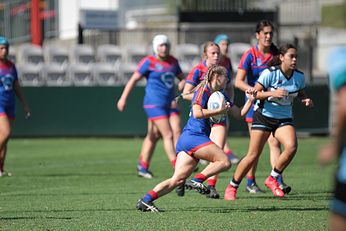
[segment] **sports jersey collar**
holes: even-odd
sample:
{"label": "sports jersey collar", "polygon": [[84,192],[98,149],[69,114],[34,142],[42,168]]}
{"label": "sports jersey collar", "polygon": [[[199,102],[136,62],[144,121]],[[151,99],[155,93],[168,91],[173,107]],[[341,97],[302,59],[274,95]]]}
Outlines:
{"label": "sports jersey collar", "polygon": [[292,71],[290,76],[286,76],[286,75],[281,68],[281,66],[279,66],[280,71],[284,77],[288,80],[290,80],[292,77],[295,71],[295,70]]}
{"label": "sports jersey collar", "polygon": [[258,42],[255,46],[256,57],[259,57],[262,61],[262,63],[266,63],[267,61],[271,60],[273,55],[272,55],[271,51],[270,54],[266,57],[265,58],[264,54],[262,54],[258,47]]}

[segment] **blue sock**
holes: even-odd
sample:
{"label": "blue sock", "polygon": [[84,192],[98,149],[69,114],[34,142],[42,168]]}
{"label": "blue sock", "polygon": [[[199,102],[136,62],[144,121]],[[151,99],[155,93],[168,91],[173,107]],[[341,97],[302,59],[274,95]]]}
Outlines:
{"label": "blue sock", "polygon": [[277,180],[279,184],[283,184],[283,180],[282,175],[279,175],[277,179]]}
{"label": "blue sock", "polygon": [[255,183],[255,177],[247,177],[247,186],[250,186]]}
{"label": "blue sock", "polygon": [[157,193],[152,190],[150,191],[143,197],[143,201],[147,203],[151,202],[158,198],[158,197]]}

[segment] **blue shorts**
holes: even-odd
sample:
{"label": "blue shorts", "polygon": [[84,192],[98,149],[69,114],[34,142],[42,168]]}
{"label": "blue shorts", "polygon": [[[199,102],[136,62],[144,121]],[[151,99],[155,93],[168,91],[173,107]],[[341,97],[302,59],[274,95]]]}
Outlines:
{"label": "blue shorts", "polygon": [[144,107],[144,109],[147,115],[148,119],[152,121],[161,119],[165,118],[169,118],[171,116],[175,115],[179,115],[179,109],[175,108],[156,107]]}
{"label": "blue shorts", "polygon": [[15,117],[15,106],[14,104],[10,105],[1,105],[0,103],[0,116],[6,116],[11,119],[14,119]]}
{"label": "blue shorts", "polygon": [[192,156],[194,152],[203,147],[213,143],[208,136],[200,134],[191,134],[190,132],[186,131],[180,135],[180,136],[177,142],[176,148],[176,152],[178,155],[178,153],[183,151]]}

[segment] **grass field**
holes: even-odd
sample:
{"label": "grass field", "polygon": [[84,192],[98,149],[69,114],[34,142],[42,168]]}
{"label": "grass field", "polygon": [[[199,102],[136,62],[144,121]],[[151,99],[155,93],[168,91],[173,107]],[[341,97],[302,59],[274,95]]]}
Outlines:
{"label": "grass field", "polygon": [[[11,139],[9,146],[9,153],[6,164],[7,170],[13,173],[12,177],[0,177],[0,230],[327,230],[328,212],[328,205],[332,187],[332,175],[335,169],[335,165],[323,168],[319,167],[316,161],[316,153],[319,146],[328,140],[324,138],[303,138],[299,140],[299,149],[296,157],[285,173],[286,182],[293,187],[293,191],[284,199],[273,198],[270,192],[260,195],[249,195],[244,192],[244,181],[238,192],[239,200],[233,202],[229,201],[208,199],[194,192],[187,192],[183,198],[178,198],[174,192],[156,201],[158,207],[166,211],[162,213],[141,213],[135,209],[136,201],[157,183],[171,175],[172,171],[162,148],[162,143],[159,144],[153,157],[151,169],[155,175],[155,179],[149,180],[137,177],[135,169],[142,139],[51,139]],[[258,168],[257,181],[264,188],[263,181],[270,171],[267,148],[261,158]],[[237,153],[242,154],[247,150],[248,138],[232,138],[231,143]],[[222,194],[235,168],[234,165],[229,171],[221,174],[218,184],[218,188]]]}

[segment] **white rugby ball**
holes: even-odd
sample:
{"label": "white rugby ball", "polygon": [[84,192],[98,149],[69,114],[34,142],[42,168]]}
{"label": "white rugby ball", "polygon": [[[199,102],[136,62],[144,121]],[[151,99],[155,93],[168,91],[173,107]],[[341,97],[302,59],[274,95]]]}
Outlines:
{"label": "white rugby ball", "polygon": [[[221,92],[217,91],[214,91],[210,96],[208,100],[207,105],[208,110],[215,110],[220,108],[224,106],[225,105],[225,101],[224,96]],[[224,114],[221,114],[211,117],[210,118],[211,121],[215,123],[216,123],[220,122],[225,115]]]}

